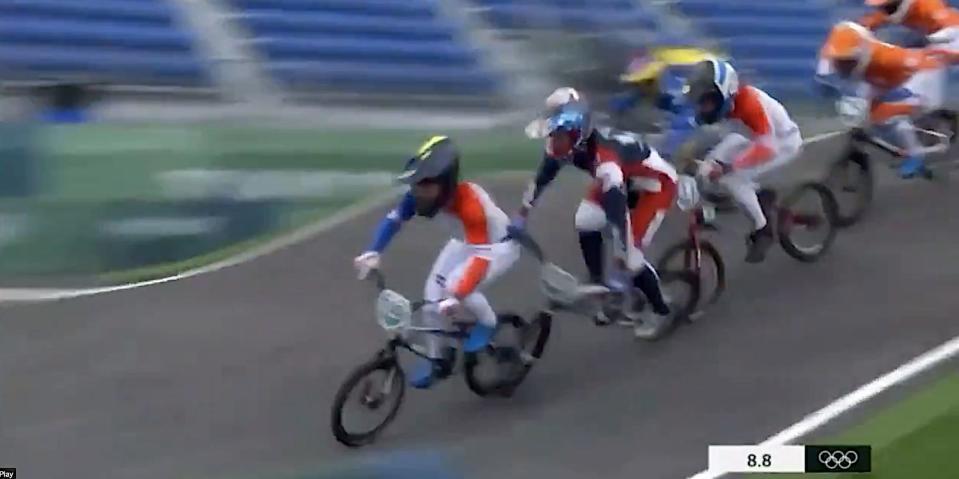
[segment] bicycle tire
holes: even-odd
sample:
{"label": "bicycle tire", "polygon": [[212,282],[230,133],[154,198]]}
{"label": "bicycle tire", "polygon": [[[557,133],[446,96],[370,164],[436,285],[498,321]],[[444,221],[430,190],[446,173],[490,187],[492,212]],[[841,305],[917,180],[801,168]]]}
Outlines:
{"label": "bicycle tire", "polygon": [[[810,263],[817,261],[828,252],[835,239],[838,229],[836,225],[836,218],[837,206],[835,198],[831,191],[826,185],[816,182],[806,182],[793,189],[784,199],[780,205],[777,223],[777,235],[781,246],[788,255],[802,262]],[[807,191],[811,191],[818,195],[824,207],[826,216],[825,226],[828,230],[826,236],[820,244],[818,250],[814,252],[804,252],[791,239],[791,225],[786,216],[790,210],[790,206]]]}
{"label": "bicycle tire", "polygon": [[[527,376],[534,365],[542,356],[551,333],[552,316],[545,312],[541,312],[533,320],[528,323],[519,315],[508,313],[498,315],[498,327],[512,327],[520,330],[520,337],[525,346],[527,339],[534,339],[532,348],[529,353],[533,360],[527,364],[519,365],[514,363],[507,378],[498,378],[493,384],[488,384],[476,377],[476,369],[480,361],[480,357],[489,351],[490,347],[483,353],[470,353],[464,354],[464,378],[470,391],[481,397],[487,397],[494,395],[505,397],[511,396]],[[530,331],[538,331],[535,338],[529,338]]]}
{"label": "bicycle tire", "polygon": [[[840,228],[847,228],[860,222],[871,207],[875,188],[875,179],[868,154],[851,145],[845,155],[830,166],[827,175],[826,182],[831,188],[837,204],[836,219],[836,226]],[[840,195],[837,193],[845,193],[842,178],[848,178],[849,168],[854,168],[856,200],[852,208],[846,209],[839,202]]]}
{"label": "bicycle tire", "polygon": [[[365,363],[356,368],[341,385],[335,396],[331,412],[331,425],[333,434],[337,441],[346,446],[353,448],[361,447],[373,443],[383,431],[395,418],[405,397],[406,380],[402,368],[394,355],[385,355],[381,353],[376,358]],[[396,372],[394,387],[398,387],[399,391],[385,418],[375,427],[366,432],[354,433],[347,431],[343,424],[343,409],[353,390],[368,375],[374,372],[384,370],[388,371],[392,369]]]}
{"label": "bicycle tire", "polygon": [[[700,250],[703,255],[703,261],[711,262],[716,272],[716,286],[712,294],[704,294],[702,271],[697,274],[692,268],[690,260],[695,253],[696,247],[692,240],[688,239],[674,244],[665,251],[657,265],[657,271],[676,270],[668,265],[674,257],[682,257],[684,270],[694,274],[698,283],[700,299],[704,301],[703,305],[716,303],[726,288],[726,269],[724,261],[718,250],[711,242],[704,240],[699,240]],[[703,307],[699,305],[694,312],[689,315],[690,319],[703,313]]]}

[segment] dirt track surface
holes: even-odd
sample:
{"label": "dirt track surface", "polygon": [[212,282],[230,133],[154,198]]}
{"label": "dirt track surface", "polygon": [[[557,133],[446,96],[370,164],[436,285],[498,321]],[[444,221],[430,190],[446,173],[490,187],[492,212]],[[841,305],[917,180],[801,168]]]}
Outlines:
{"label": "dirt track surface", "polygon": [[[775,248],[764,265],[742,264],[744,222],[733,218],[716,238],[730,266],[728,292],[704,320],[657,344],[635,342],[624,329],[598,329],[575,317],[559,317],[546,356],[513,400],[482,400],[471,395],[457,376],[429,392],[411,391],[397,421],[375,447],[359,452],[340,447],[329,434],[329,407],[339,382],[382,344],[383,337],[371,317],[371,289],[355,282],[350,264],[384,210],[376,210],[310,241],[225,271],[158,286],[56,303],[0,307],[0,465],[18,467],[23,478],[62,479],[84,477],[136,479],[270,477],[268,471],[316,471],[369,453],[438,447],[472,478],[681,478],[705,468],[707,444],[746,444],[760,441],[865,382],[959,333],[955,238],[959,237],[959,219],[954,210],[959,194],[948,186],[885,180],[869,220],[839,237],[831,254],[818,264],[800,264]],[[546,196],[533,221],[533,232],[563,266],[581,272],[572,221],[582,179],[570,174]],[[437,226],[419,222],[406,226],[386,258],[386,271],[395,288],[415,295],[444,237]],[[495,306],[530,313],[538,296],[532,260],[527,260],[492,290]],[[488,183],[494,196],[511,209],[517,202],[520,182]],[[676,240],[683,219],[677,213],[657,239],[659,250]],[[808,148],[804,162],[831,156],[837,145],[826,142]]]}

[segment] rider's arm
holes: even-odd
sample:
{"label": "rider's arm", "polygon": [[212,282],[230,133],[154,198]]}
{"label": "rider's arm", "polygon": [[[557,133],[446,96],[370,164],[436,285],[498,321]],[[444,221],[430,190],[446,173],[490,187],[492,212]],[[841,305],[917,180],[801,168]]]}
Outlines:
{"label": "rider's arm", "polygon": [[658,151],[667,158],[671,158],[682,145],[696,132],[697,126],[695,121],[694,114],[690,108],[683,107],[677,110],[670,120],[669,128]]}
{"label": "rider's arm", "polygon": [[767,113],[760,100],[758,95],[751,90],[746,90],[737,95],[735,109],[737,116],[752,132],[753,140],[749,147],[732,162],[732,167],[736,169],[753,167],[764,163],[772,159],[774,155],[774,151],[769,145],[772,133],[772,125]]}
{"label": "rider's arm", "polygon": [[373,240],[368,250],[382,253],[389,244],[396,233],[400,230],[402,223],[411,219],[415,213],[415,200],[411,192],[407,192],[402,198],[397,206],[386,215],[380,223],[375,231]]}
{"label": "rider's arm", "polygon": [[634,108],[639,101],[641,97],[636,91],[628,91],[615,95],[610,101],[610,110],[614,113],[621,114]]}
{"label": "rider's arm", "polygon": [[466,243],[470,245],[474,253],[467,261],[466,268],[456,284],[451,287],[452,294],[458,299],[463,299],[474,291],[486,276],[490,263],[490,256],[486,253],[490,248],[491,239],[489,234],[486,210],[477,193],[470,185],[460,186],[460,196],[456,206],[455,214],[459,217],[463,224]]}
{"label": "rider's arm", "polygon": [[520,214],[525,217],[535,204],[539,197],[545,189],[556,177],[562,167],[562,162],[545,154],[540,164],[534,180],[530,182],[526,191],[523,196]]}

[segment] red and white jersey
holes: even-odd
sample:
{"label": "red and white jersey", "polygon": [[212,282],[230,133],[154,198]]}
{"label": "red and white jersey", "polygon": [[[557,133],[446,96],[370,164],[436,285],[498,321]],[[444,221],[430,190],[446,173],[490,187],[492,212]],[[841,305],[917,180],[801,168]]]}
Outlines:
{"label": "red and white jersey", "polygon": [[750,130],[753,142],[751,146],[733,162],[733,166],[739,168],[747,168],[761,164],[772,159],[781,143],[788,142],[793,143],[800,135],[799,128],[789,115],[784,106],[761,89],[748,85],[743,84],[738,89],[728,118],[740,122]]}

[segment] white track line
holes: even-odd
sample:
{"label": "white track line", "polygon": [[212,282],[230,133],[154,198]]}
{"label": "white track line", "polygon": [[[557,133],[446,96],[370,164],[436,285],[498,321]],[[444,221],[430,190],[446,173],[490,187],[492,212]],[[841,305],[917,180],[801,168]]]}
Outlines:
{"label": "white track line", "polygon": [[[886,390],[904,382],[941,363],[959,355],[959,335],[937,347],[920,355],[880,377],[843,396],[824,407],[808,415],[798,422],[760,443],[761,446],[783,445],[801,438],[839,416],[861,405]],[[706,470],[689,477],[688,479],[716,479],[729,473],[725,471]]]}
{"label": "white track line", "polygon": [[[30,288],[0,288],[0,303],[21,302],[40,302],[61,300],[122,291],[172,282],[219,271],[226,268],[249,262],[314,237],[335,227],[352,220],[373,209],[384,205],[397,196],[402,189],[398,188],[381,195],[375,196],[359,202],[315,223],[308,225],[289,234],[279,237],[253,249],[211,264],[166,277],[146,281],[95,288],[66,289]],[[834,137],[844,132],[835,131],[812,136],[804,141],[804,144],[814,143]],[[506,171],[501,173],[483,176],[504,177],[515,177],[524,172]]]}

